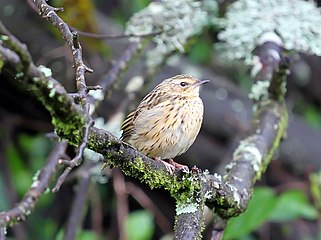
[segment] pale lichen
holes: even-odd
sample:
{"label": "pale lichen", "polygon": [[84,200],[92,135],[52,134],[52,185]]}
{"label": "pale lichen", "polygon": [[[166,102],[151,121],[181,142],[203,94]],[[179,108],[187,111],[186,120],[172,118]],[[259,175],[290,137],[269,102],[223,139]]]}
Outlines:
{"label": "pale lichen", "polygon": [[[204,27],[210,23],[209,13],[206,11],[211,11],[211,13],[217,10],[213,5],[205,2],[202,6],[202,2],[191,0],[164,0],[162,1],[150,3],[146,8],[133,15],[127,24],[126,31],[127,34],[142,35],[161,31],[161,33],[155,35],[153,39],[157,46],[153,50],[148,52],[148,58],[147,63],[151,68],[161,63],[167,54],[175,50],[182,52],[184,52],[184,46],[189,38],[200,33]],[[139,41],[138,38],[132,38],[131,41]]]}
{"label": "pale lichen", "polygon": [[238,147],[234,152],[233,155],[233,159],[236,160],[240,159],[250,161],[251,163],[252,168],[253,166],[254,171],[258,172],[262,163],[263,159],[263,157],[260,151],[254,143],[253,143],[251,138],[247,138],[247,139],[241,141]]}
{"label": "pale lichen", "polygon": [[[310,54],[321,56],[321,27],[321,17],[320,10],[313,1],[293,0],[263,0],[259,1],[253,0],[240,0],[232,3],[228,8],[223,23],[225,29],[217,37],[223,42],[215,46],[221,50],[222,55],[230,59],[245,59],[247,64],[252,62],[252,52],[258,44],[258,41],[265,32],[276,32],[281,38],[284,44],[285,49],[290,50],[294,50]],[[264,8],[264,14],[261,13]]]}
{"label": "pale lichen", "polygon": [[54,87],[54,83],[48,79],[47,85],[48,89],[53,89]]}
{"label": "pale lichen", "polygon": [[16,78],[20,78],[24,76],[24,73],[22,72],[20,72],[16,74]]}
{"label": "pale lichen", "polygon": [[51,98],[54,97],[55,93],[56,92],[54,88],[52,88],[49,93],[49,97]]}
{"label": "pale lichen", "polygon": [[[210,190],[210,191],[205,192],[204,194],[204,198],[207,199],[212,199],[214,195],[213,191]],[[218,189],[219,187],[220,186],[216,183],[214,183],[214,188]]]}
{"label": "pale lichen", "polygon": [[42,72],[43,74],[44,72],[44,76],[47,77],[51,77],[52,75],[52,70],[51,69],[46,67],[42,65],[40,65],[39,67],[38,65],[38,70]]}
{"label": "pale lichen", "polygon": [[263,100],[262,101],[269,99],[269,94],[268,89],[270,85],[270,82],[267,80],[256,81],[252,86],[251,91],[249,94],[249,98],[255,101]]}
{"label": "pale lichen", "polygon": [[233,201],[238,205],[241,201],[241,197],[236,187],[232,185],[228,184],[226,184],[226,187],[229,187],[233,195]]}
{"label": "pale lichen", "polygon": [[137,75],[137,76],[132,77],[125,88],[125,91],[129,93],[134,92],[135,92],[139,91],[142,87],[144,83],[144,78],[141,76]]}
{"label": "pale lichen", "polygon": [[40,173],[40,169],[39,171],[38,169],[32,178],[33,181],[37,181],[39,177]]}
{"label": "pale lichen", "polygon": [[88,148],[85,148],[84,153],[83,151],[83,156],[84,158],[92,161],[98,163],[98,162],[103,161],[104,157],[103,155],[92,150]]}
{"label": "pale lichen", "polygon": [[191,213],[196,212],[199,206],[199,204],[194,202],[192,203],[188,203],[178,202],[176,205],[176,215],[180,215],[186,213]]}

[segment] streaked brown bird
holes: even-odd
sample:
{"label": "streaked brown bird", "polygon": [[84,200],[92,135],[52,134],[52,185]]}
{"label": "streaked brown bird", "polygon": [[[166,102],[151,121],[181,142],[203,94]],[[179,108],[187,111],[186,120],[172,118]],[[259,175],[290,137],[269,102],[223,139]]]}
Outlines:
{"label": "streaked brown bird", "polygon": [[[203,118],[203,114],[204,108],[203,103],[199,95],[200,86],[209,80],[200,80],[188,75],[177,75],[163,81],[153,89],[150,93],[145,96],[136,109],[127,116],[122,125],[122,140],[133,146],[146,155],[164,163],[167,169],[172,173],[175,167],[180,168],[186,166],[173,162],[173,158],[186,152],[195,140],[200,130]],[[162,159],[169,159],[170,164],[161,160]]]}

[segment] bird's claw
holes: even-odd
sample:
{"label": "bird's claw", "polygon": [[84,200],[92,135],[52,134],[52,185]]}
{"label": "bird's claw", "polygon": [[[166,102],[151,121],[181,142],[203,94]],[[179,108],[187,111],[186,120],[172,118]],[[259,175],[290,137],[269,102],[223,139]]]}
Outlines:
{"label": "bird's claw", "polygon": [[177,170],[182,171],[184,173],[189,173],[189,169],[188,166],[177,163],[172,159],[169,159],[169,162],[163,161],[160,157],[156,157],[155,160],[160,162],[164,164],[166,169],[170,174],[171,176]]}
{"label": "bird's claw", "polygon": [[170,174],[170,175],[174,175],[173,174],[175,171],[175,166],[167,162],[162,160],[161,158],[157,157],[156,156],[155,160],[160,162],[164,164],[166,169]]}
{"label": "bird's claw", "polygon": [[177,163],[172,159],[169,159],[169,165],[170,163],[173,167],[174,165],[174,169],[178,169],[185,173],[189,173],[189,169],[188,166]]}

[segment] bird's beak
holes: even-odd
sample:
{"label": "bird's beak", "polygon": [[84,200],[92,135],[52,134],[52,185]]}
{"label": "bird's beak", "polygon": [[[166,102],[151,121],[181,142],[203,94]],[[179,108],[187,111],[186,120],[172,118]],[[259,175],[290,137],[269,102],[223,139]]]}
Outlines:
{"label": "bird's beak", "polygon": [[193,85],[196,87],[204,84],[210,81],[208,80],[199,80]]}

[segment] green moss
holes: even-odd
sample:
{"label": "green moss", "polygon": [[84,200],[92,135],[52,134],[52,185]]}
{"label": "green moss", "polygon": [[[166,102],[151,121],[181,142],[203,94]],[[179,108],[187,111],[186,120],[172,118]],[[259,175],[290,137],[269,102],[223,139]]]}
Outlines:
{"label": "green moss", "polygon": [[151,166],[143,161],[141,157],[137,157],[132,160],[121,161],[123,160],[116,159],[112,156],[105,155],[105,156],[113,166],[119,167],[125,175],[129,176],[134,177],[145,183],[152,189],[161,187],[170,192],[171,196],[175,198],[177,202],[190,202],[197,194],[200,190],[200,181],[195,178],[192,174],[188,174],[181,179],[180,179],[175,175],[171,176],[166,172],[162,171],[158,169],[151,168]]}
{"label": "green moss", "polygon": [[261,175],[265,170],[267,166],[270,162],[276,150],[279,146],[280,142],[282,138],[285,133],[288,126],[288,116],[287,109],[285,103],[283,103],[281,108],[275,109],[276,113],[280,118],[279,124],[276,126],[274,127],[277,127],[277,136],[276,136],[272,146],[264,158],[263,162],[263,166],[261,171],[257,172],[256,179],[256,180],[261,178]]}
{"label": "green moss", "polygon": [[82,140],[83,134],[83,130],[85,126],[85,122],[84,119],[79,117],[80,116],[75,116],[76,120],[72,121],[67,119],[67,121],[62,121],[64,120],[54,117],[52,119],[52,124],[54,125],[56,133],[59,137],[68,139],[69,143],[76,146],[80,144]]}

